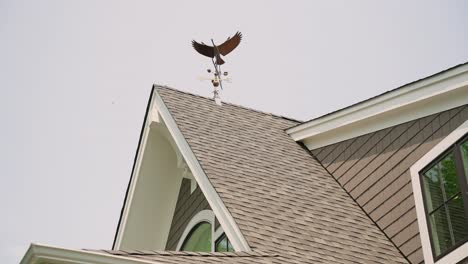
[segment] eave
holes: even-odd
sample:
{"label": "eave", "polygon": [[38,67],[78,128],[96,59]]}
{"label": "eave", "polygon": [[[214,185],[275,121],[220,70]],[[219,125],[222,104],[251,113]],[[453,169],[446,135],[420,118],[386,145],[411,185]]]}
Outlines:
{"label": "eave", "polygon": [[304,142],[309,149],[314,149],[352,138],[379,130],[463,105],[468,103],[468,64],[463,64],[401,87],[343,109],[309,121],[285,130],[294,140]]}
{"label": "eave", "polygon": [[112,255],[96,252],[81,250],[74,250],[38,244],[31,244],[21,261],[20,264],[41,264],[45,263],[52,264],[72,263],[81,264],[97,264],[95,263],[104,264],[154,264],[158,263],[154,261],[140,260],[138,259]]}

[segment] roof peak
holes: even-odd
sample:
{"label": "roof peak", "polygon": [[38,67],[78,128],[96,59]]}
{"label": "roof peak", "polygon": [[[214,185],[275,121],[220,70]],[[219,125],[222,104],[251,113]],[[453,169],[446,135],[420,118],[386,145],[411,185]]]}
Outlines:
{"label": "roof peak", "polygon": [[[240,108],[255,112],[266,115],[272,116],[278,118],[285,119],[299,124],[305,122],[294,118],[288,117],[282,115],[274,114],[269,112],[263,111],[249,107],[229,102],[223,101],[223,104],[229,105]],[[192,96],[210,100],[214,102],[214,99],[209,97],[197,94],[190,92],[184,91],[165,85],[153,84],[153,88],[156,89],[167,89],[178,92],[184,94]]]}

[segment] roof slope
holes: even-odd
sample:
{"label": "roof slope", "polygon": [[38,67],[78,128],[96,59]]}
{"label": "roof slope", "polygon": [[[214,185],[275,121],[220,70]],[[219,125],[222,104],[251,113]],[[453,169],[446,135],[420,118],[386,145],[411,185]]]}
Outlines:
{"label": "roof slope", "polygon": [[209,253],[205,252],[188,252],[166,251],[129,251],[97,250],[89,250],[89,251],[108,254],[116,256],[128,257],[142,260],[153,261],[157,263],[172,264],[188,263],[192,264],[205,263],[215,263],[238,264],[248,264],[252,263],[267,264],[272,264],[274,259],[278,257],[278,255],[262,253],[248,252],[213,252]]}
{"label": "roof slope", "polygon": [[297,125],[296,121],[229,104],[217,105],[210,99],[185,93],[165,87],[156,87],[157,90],[211,182],[235,220],[250,246],[255,251],[278,253],[279,257],[274,259],[276,263],[403,263],[407,262],[382,233],[322,166],[302,147],[286,134],[285,129]]}

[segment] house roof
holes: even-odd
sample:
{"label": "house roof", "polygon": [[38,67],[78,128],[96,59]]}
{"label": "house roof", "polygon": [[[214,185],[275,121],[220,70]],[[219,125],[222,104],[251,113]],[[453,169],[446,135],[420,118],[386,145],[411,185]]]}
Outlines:
{"label": "house roof", "polygon": [[276,263],[302,263],[306,262],[321,263],[408,263],[396,248],[334,179],[308,151],[286,134],[285,129],[297,125],[297,121],[226,103],[221,106],[216,105],[212,99],[186,93],[165,87],[156,86],[156,91],[161,97],[208,178],[230,212],[252,250],[280,255],[270,260]]}
{"label": "house roof", "polygon": [[118,256],[134,258],[144,260],[153,261],[157,263],[171,264],[188,263],[194,264],[203,263],[215,263],[238,264],[247,264],[251,263],[268,264],[272,264],[274,260],[278,258],[278,254],[270,254],[259,252],[195,252],[173,251],[154,251],[144,250],[140,251],[136,250],[128,251],[116,250],[88,250],[92,252],[103,253]]}

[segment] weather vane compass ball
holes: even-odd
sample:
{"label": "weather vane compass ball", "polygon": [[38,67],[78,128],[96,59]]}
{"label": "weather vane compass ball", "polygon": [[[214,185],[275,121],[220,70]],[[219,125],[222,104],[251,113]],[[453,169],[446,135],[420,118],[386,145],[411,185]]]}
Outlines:
{"label": "weather vane compass ball", "polygon": [[199,53],[207,57],[211,57],[214,68],[214,71],[207,69],[208,73],[213,73],[213,77],[209,78],[201,78],[207,80],[211,80],[212,84],[214,88],[214,96],[215,102],[219,105],[221,105],[221,100],[219,95],[220,91],[219,88],[223,89],[222,85],[223,81],[229,82],[231,81],[228,77],[227,79],[228,73],[227,71],[223,72],[221,69],[221,65],[225,63],[221,56],[226,56],[237,47],[240,43],[242,38],[242,34],[238,31],[232,38],[230,37],[223,43],[217,46],[211,38],[212,46],[207,45],[203,42],[199,43],[192,39],[192,45],[195,50]]}

